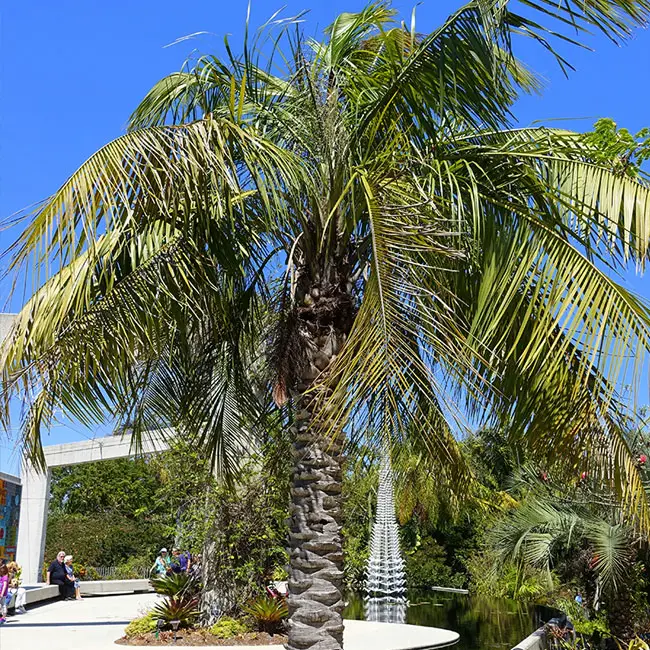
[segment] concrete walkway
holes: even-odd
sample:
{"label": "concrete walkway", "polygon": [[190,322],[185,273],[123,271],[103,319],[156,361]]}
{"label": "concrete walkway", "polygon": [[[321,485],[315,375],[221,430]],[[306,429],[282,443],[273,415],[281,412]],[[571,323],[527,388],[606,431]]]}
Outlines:
{"label": "concrete walkway", "polygon": [[114,641],[123,635],[125,626],[134,618],[148,609],[156,602],[156,594],[131,594],[115,596],[89,597],[79,601],[56,601],[29,608],[27,614],[9,617],[4,625],[0,626],[0,650],[118,650],[121,646],[115,646]]}
{"label": "concrete walkway", "polygon": [[[134,618],[142,614],[156,602],[157,596],[153,594],[130,594],[117,596],[90,597],[80,601],[57,601],[32,608],[26,615],[10,617],[5,625],[0,626],[0,650],[117,650],[128,646],[115,646],[114,641],[123,635],[125,626]],[[458,633],[436,628],[357,621],[347,621],[344,636],[345,650],[406,650],[432,648],[447,646],[458,641]],[[237,646],[234,650],[260,650],[260,646]],[[223,646],[218,646],[219,650],[229,650]],[[209,650],[209,646],[202,646],[203,650]]]}

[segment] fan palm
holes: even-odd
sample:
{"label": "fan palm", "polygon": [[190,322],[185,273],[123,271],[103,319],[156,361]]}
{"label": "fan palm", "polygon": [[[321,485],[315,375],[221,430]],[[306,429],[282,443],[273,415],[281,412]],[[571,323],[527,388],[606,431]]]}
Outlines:
{"label": "fan palm", "polygon": [[[596,606],[604,594],[611,632],[619,639],[628,639],[634,634],[632,589],[634,578],[633,567],[638,540],[632,527],[625,523],[619,510],[613,507],[594,506],[588,503],[559,503],[557,498],[551,499],[549,493],[529,498],[491,531],[491,538],[500,560],[514,560],[545,569],[550,576],[551,567],[563,556],[572,555],[581,557],[584,565],[581,570],[587,574],[591,569],[596,575],[595,593],[591,594]],[[586,555],[580,551],[581,547],[587,550]]]}
{"label": "fan palm", "polygon": [[274,19],[236,55],[226,40],[225,57],[206,56],[155,85],[132,116],[127,133],[95,153],[32,217],[10,252],[12,273],[24,272],[33,289],[2,351],[4,419],[8,419],[10,394],[22,394],[24,447],[36,463],[42,462],[41,432],[59,408],[86,424],[118,414],[138,434],[157,423],[172,424],[210,451],[227,470],[255,436],[265,387],[288,418],[294,453],[290,546],[290,648],[339,648],[342,642],[341,463],[345,436],[351,431],[371,431],[396,442],[405,430],[421,432],[422,445],[450,484],[463,485],[469,476],[454,440],[466,417],[511,417],[533,447],[578,456],[589,443],[594,464],[607,457],[604,473],[642,525],[649,526],[644,492],[630,451],[612,426],[624,410],[616,388],[637,379],[645,352],[650,348],[650,313],[646,305],[612,280],[604,269],[634,260],[642,266],[648,254],[650,192],[643,178],[575,133],[542,128],[510,129],[510,109],[520,93],[537,89],[537,80],[512,54],[512,35],[533,37],[566,67],[552,43],[571,40],[563,31],[597,29],[618,41],[649,16],[648,0],[600,0],[523,3],[529,17],[516,13],[506,0],[472,0],[427,35],[397,22],[389,5],[375,2],[357,14],[340,14],[319,42],[303,36],[299,20]]}

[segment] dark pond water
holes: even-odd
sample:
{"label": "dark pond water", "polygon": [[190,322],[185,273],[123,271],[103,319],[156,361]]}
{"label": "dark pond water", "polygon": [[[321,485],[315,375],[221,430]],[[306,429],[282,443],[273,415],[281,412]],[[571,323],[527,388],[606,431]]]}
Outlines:
{"label": "dark pond water", "polygon": [[[408,597],[409,605],[406,609],[406,623],[411,624],[444,628],[460,633],[460,640],[453,650],[509,650],[540,626],[543,620],[547,620],[551,616],[546,609],[511,601],[451,593],[428,591],[430,592],[409,592]],[[353,594],[348,597],[348,605],[344,613],[345,618],[365,620],[364,599],[362,595]]]}

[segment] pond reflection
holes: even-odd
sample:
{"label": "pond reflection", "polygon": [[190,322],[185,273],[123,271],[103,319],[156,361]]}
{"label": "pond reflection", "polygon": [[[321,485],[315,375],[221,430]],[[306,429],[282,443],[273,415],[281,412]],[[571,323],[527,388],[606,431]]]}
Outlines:
{"label": "pond reflection", "polygon": [[509,650],[540,626],[543,617],[535,606],[512,601],[452,593],[425,591],[409,591],[408,596],[408,608],[395,603],[372,603],[359,594],[350,594],[344,614],[345,618],[363,620],[381,620],[389,622],[405,622],[411,624],[442,628],[457,631],[460,635],[459,643],[454,646],[455,650],[487,650],[491,648]]}
{"label": "pond reflection", "polygon": [[406,617],[407,603],[406,598],[366,598],[364,602],[364,617],[366,621],[383,622],[402,624],[406,623]]}

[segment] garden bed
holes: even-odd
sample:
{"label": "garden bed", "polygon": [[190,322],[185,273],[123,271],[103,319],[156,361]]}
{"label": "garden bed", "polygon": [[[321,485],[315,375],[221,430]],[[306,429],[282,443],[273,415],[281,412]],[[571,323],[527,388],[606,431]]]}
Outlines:
{"label": "garden bed", "polygon": [[[287,643],[287,636],[280,634],[271,635],[265,632],[248,632],[228,638],[221,638],[213,635],[206,629],[190,629],[177,631],[175,646],[224,646],[279,645]],[[117,640],[116,644],[132,646],[168,646],[173,644],[174,635],[173,631],[163,631],[158,636],[153,632],[130,637],[125,636]]]}

